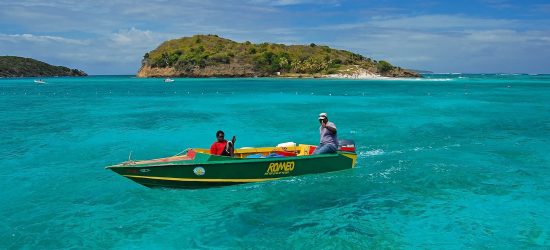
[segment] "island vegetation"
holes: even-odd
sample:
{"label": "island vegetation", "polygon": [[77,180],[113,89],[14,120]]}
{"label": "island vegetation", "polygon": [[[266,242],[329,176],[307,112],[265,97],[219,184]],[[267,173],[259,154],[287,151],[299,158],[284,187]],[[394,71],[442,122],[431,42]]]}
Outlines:
{"label": "island vegetation", "polygon": [[34,59],[14,56],[0,56],[0,77],[37,77],[60,76],[87,76],[86,72],[76,69],[71,69],[66,67],[60,66],[54,66]]}
{"label": "island vegetation", "polygon": [[306,45],[289,45],[270,43],[255,44],[248,41],[240,43],[214,35],[197,35],[190,37],[185,37],[164,42],[160,46],[144,55],[141,68],[138,73],[138,77],[253,77],[272,76],[295,77],[323,77],[331,75],[343,75],[366,74],[391,77],[419,77],[416,72],[397,67],[386,61],[377,61],[362,55],[343,50],[333,49],[327,46],[317,45],[313,43]]}

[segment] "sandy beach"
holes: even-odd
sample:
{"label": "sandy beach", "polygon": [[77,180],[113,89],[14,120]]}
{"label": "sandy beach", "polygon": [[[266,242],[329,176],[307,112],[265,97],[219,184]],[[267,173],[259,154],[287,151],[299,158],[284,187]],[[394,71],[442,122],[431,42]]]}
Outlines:
{"label": "sandy beach", "polygon": [[383,76],[369,72],[365,69],[361,68],[357,67],[354,69],[349,69],[344,73],[333,74],[325,75],[324,77],[328,78],[347,79],[368,79],[375,80],[392,79],[392,78]]}

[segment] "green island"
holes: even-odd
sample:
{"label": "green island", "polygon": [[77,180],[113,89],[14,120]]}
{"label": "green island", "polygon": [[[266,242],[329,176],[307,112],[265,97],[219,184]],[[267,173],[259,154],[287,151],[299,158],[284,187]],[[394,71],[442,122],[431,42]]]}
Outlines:
{"label": "green island", "polygon": [[285,77],[320,77],[353,78],[400,77],[421,77],[417,72],[394,66],[385,60],[377,61],[362,55],[343,50],[339,50],[312,43],[308,45],[289,45],[270,43],[255,44],[248,41],[240,43],[214,35],[195,35],[191,37],[184,37],[163,42],[160,46],[144,55],[137,77],[272,77],[276,76]]}
{"label": "green island", "polygon": [[60,66],[54,66],[34,59],[14,56],[0,56],[0,77],[38,77],[61,76],[88,76],[84,71],[76,69],[71,69],[66,67]]}

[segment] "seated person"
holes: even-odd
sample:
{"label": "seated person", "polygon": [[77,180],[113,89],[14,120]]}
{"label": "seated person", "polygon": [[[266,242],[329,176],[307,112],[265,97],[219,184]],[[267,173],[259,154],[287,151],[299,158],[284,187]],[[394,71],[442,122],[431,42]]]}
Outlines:
{"label": "seated person", "polygon": [[216,135],[217,141],[212,144],[210,149],[210,153],[213,155],[229,156],[233,157],[234,155],[234,144],[236,140],[235,136],[233,136],[232,140],[228,141],[224,139],[224,132],[220,130],[215,133],[217,134]]}
{"label": "seated person", "polygon": [[320,131],[320,144],[315,150],[312,154],[332,154],[337,152],[338,147],[337,130],[335,124],[331,122],[329,122],[328,117],[326,113],[321,113],[318,118],[321,125],[319,129]]}

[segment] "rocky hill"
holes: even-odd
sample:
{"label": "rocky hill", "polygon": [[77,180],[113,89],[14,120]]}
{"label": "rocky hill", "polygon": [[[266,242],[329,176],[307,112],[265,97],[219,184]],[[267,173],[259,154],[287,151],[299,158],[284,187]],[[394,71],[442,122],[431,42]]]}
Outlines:
{"label": "rocky hill", "polygon": [[240,43],[213,35],[197,35],[190,37],[185,37],[164,42],[157,48],[145,54],[142,61],[142,66],[136,76],[141,77],[256,77],[271,76],[294,77],[333,77],[344,76],[365,75],[395,77],[419,77],[420,75],[413,71],[396,67],[385,61],[377,61],[348,51],[335,49],[314,44],[306,45],[290,45],[267,43],[255,44],[248,42]]}
{"label": "rocky hill", "polygon": [[14,56],[0,56],[0,77],[35,77],[58,76],[87,76],[86,72],[76,69],[71,69],[66,67],[60,66],[55,66],[33,59]]}

